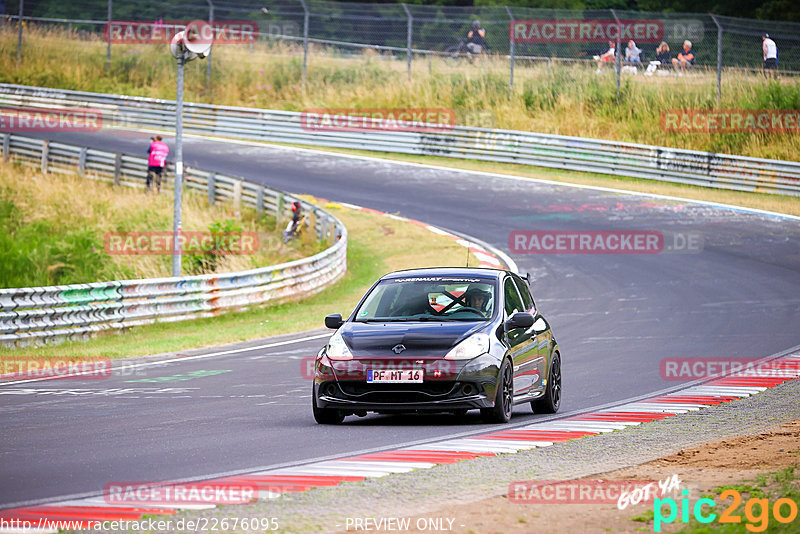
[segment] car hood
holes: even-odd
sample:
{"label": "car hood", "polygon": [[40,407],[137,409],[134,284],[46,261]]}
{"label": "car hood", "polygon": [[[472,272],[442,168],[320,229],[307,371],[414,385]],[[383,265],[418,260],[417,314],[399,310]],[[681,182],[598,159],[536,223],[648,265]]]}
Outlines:
{"label": "car hood", "polygon": [[[432,322],[419,323],[409,322],[368,323],[346,322],[339,331],[356,359],[365,358],[375,358],[398,359],[413,357],[428,358],[444,357],[450,349],[464,339],[488,326],[487,322],[457,321],[436,323]],[[399,345],[406,348],[398,354],[392,349]]]}

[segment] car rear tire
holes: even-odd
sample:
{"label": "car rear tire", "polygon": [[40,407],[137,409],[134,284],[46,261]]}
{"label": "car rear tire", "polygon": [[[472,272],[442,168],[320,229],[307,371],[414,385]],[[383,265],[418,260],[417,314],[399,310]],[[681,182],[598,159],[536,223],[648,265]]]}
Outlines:
{"label": "car rear tire", "polygon": [[313,413],[315,420],[318,424],[331,424],[333,425],[342,423],[345,417],[341,410],[337,409],[323,408],[319,408],[317,405],[316,388],[312,386],[312,401]]}
{"label": "car rear tire", "polygon": [[510,364],[508,360],[504,360],[498,375],[498,385],[496,394],[494,407],[481,409],[482,418],[487,422],[492,423],[509,423],[513,409],[513,377]]}
{"label": "car rear tire", "polygon": [[562,389],[561,376],[560,355],[556,352],[553,357],[547,383],[545,395],[540,399],[531,402],[531,407],[535,413],[556,413],[560,407]]}

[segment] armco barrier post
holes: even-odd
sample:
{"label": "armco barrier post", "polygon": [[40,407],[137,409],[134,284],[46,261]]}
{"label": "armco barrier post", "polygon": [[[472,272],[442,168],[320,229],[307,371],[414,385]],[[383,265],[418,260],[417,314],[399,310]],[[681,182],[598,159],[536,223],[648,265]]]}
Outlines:
{"label": "armco barrier post", "polygon": [[4,133],[3,135],[2,152],[3,160],[8,161],[10,154],[10,141],[11,133]]}
{"label": "armco barrier post", "polygon": [[41,172],[46,175],[48,171],[48,162],[50,141],[45,139],[42,143],[41,164]]}
{"label": "armco barrier post", "polygon": [[317,233],[316,228],[317,214],[316,209],[308,210],[309,214],[308,219],[308,226],[310,231],[301,233],[301,239],[304,234],[305,238],[302,239],[305,244],[310,244],[312,239],[312,235],[316,238]]}
{"label": "armco barrier post", "polygon": [[215,185],[216,173],[211,172],[208,176],[207,193],[208,204],[212,206],[215,202]]}
{"label": "armco barrier post", "polygon": [[115,154],[113,183],[115,187],[120,185],[121,163],[121,153]]}
{"label": "armco barrier post", "polygon": [[263,213],[264,209],[264,191],[263,187],[259,187],[257,191],[256,202],[256,210],[259,215]]}
{"label": "armco barrier post", "polygon": [[235,216],[240,219],[240,214],[242,194],[242,184],[241,180],[237,180],[234,184],[233,189],[233,204]]}
{"label": "armco barrier post", "polygon": [[82,178],[85,174],[85,170],[88,150],[87,147],[81,147],[79,155],[78,164],[78,176]]}
{"label": "armco barrier post", "polygon": [[280,228],[281,224],[285,201],[283,193],[278,193],[276,200],[276,228]]}

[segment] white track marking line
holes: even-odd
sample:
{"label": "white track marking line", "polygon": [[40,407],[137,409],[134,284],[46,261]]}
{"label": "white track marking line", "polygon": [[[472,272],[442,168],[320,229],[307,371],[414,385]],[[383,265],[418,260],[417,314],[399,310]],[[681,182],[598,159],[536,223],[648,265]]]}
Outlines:
{"label": "white track marking line", "polygon": [[366,459],[362,460],[353,459],[335,460],[337,466],[342,465],[346,468],[352,467],[358,469],[367,467],[378,466],[384,469],[394,469],[399,468],[403,469],[410,467],[413,469],[425,469],[439,465],[435,462],[417,461],[370,460]]}
{"label": "white track marking line", "polygon": [[335,460],[310,464],[301,467],[301,469],[317,469],[335,472],[336,471],[342,472],[348,469],[370,472],[391,472],[396,470],[401,471],[408,471],[418,468],[416,467],[425,468],[431,466],[429,462],[411,462],[365,461],[354,461],[346,458],[341,460]]}
{"label": "white track marking line", "polygon": [[158,502],[129,504],[124,502],[118,503],[108,503],[102,498],[89,498],[85,499],[62,501],[46,505],[46,506],[69,507],[75,506],[98,507],[109,507],[132,508],[130,509],[141,508],[172,509],[180,509],[203,510],[216,508],[215,504],[184,504],[162,503]]}
{"label": "white track marking line", "polygon": [[498,446],[505,446],[506,448],[523,449],[530,449],[548,446],[547,444],[552,442],[537,441],[535,440],[513,439],[499,439],[475,439],[476,442],[490,444],[498,441]]}
{"label": "white track marking line", "polygon": [[[387,164],[411,166],[451,172],[472,174],[478,176],[486,176],[516,181],[531,182],[563,187],[601,191],[643,197],[677,201],[757,214],[791,220],[800,221],[800,216],[796,216],[787,214],[710,201],[705,201],[675,196],[655,194],[608,187],[580,184],[537,178],[485,171],[480,171],[423,163],[409,162],[373,156],[347,154],[319,148],[294,147],[264,142],[259,143],[248,140],[241,140],[215,136],[185,133],[183,137],[189,137],[205,140],[243,145],[262,148],[267,147],[281,150],[320,153],[330,156],[376,162]],[[143,131],[147,132],[162,131],[143,128],[123,128],[128,131]],[[653,182],[677,185],[684,185],[671,182],[653,180]],[[560,170],[547,167],[530,166],[537,169]],[[591,173],[613,178],[619,175],[609,175],[601,173]]]}
{"label": "white track marking line", "polygon": [[[325,338],[329,338],[332,334],[326,333],[317,335],[250,347],[221,351],[198,355],[172,358],[168,359],[127,365],[115,368],[112,367],[112,372],[140,368],[162,365],[170,363],[178,363],[186,361],[205,359],[232,354],[282,346],[289,344],[302,342]],[[0,382],[0,386],[4,386],[55,379],[63,379],[63,376],[52,376],[18,381],[6,382]],[[96,374],[98,371],[86,371],[81,373],[76,373],[75,376]]]}
{"label": "white track marking line", "polygon": [[762,387],[757,387],[711,386],[699,386],[691,390],[694,392],[715,392],[721,396],[725,396],[728,394],[746,396],[762,392],[770,388]]}
{"label": "white track marking line", "polygon": [[[270,474],[281,475],[314,476],[358,476],[366,478],[377,478],[387,476],[395,472],[383,471],[361,471],[357,472],[351,470],[346,473],[340,470],[302,469],[296,469],[292,468],[290,469],[270,472]],[[405,472],[409,472],[414,469],[407,471],[400,471],[400,473]]]}
{"label": "white track marking line", "polygon": [[[541,424],[556,428],[563,428],[564,430],[573,429],[612,428],[624,428],[628,426],[628,422],[622,421],[617,421],[609,422],[605,421],[577,420],[565,420],[561,421],[555,421]],[[523,428],[535,430],[543,427],[533,424],[528,427]]]}
{"label": "white track marking line", "polygon": [[426,445],[418,447],[417,450],[451,450],[455,452],[489,452],[499,454],[515,452],[519,449],[513,447],[500,447],[494,444],[493,442],[503,440],[491,440],[492,444],[486,445],[481,444],[478,440],[474,439],[467,440],[456,440],[445,442],[438,444]]}
{"label": "white track marking line", "polygon": [[599,433],[612,432],[616,430],[621,430],[627,427],[622,426],[559,426],[525,427],[522,429],[526,432],[536,432],[540,431],[547,432],[597,432]]}

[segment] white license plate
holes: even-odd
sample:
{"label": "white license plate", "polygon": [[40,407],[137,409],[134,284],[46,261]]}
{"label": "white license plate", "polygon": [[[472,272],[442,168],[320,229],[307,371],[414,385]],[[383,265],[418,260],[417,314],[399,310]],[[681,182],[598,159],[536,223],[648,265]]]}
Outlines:
{"label": "white license plate", "polygon": [[422,369],[402,370],[377,370],[367,369],[367,383],[423,383],[424,372]]}

